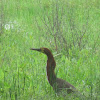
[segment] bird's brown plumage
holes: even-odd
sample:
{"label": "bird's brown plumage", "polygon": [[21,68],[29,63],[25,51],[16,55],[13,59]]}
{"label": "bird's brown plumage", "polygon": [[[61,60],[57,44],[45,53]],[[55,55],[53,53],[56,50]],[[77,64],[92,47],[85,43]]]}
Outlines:
{"label": "bird's brown plumage", "polygon": [[47,55],[48,58],[47,63],[46,70],[47,68],[47,77],[50,84],[57,93],[62,91],[63,90],[67,90],[67,93],[71,93],[75,91],[76,89],[74,86],[62,79],[56,77],[56,75],[54,71],[56,66],[56,63],[53,56],[51,52],[48,48],[43,48],[37,49],[31,48],[31,50],[35,50],[43,53]]}

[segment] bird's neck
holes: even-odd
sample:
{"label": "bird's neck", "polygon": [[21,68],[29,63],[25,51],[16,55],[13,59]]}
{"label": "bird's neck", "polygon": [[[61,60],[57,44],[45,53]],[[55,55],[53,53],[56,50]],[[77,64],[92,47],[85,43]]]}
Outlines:
{"label": "bird's neck", "polygon": [[49,58],[48,56],[47,65],[47,77],[49,82],[52,87],[53,85],[56,81],[56,77],[57,78],[54,71],[56,64],[54,59],[53,56]]}

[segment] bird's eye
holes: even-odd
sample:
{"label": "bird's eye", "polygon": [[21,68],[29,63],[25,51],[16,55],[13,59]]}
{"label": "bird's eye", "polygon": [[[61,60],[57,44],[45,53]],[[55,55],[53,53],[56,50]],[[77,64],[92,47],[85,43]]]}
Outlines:
{"label": "bird's eye", "polygon": [[41,48],[41,52],[44,53],[44,48]]}

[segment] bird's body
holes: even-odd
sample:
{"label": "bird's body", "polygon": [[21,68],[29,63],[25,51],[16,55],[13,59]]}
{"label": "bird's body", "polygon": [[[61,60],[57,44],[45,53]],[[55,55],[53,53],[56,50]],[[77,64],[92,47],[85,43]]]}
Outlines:
{"label": "bird's body", "polygon": [[53,56],[51,52],[48,48],[41,48],[39,49],[32,49],[30,50],[35,50],[43,53],[47,55],[48,59],[47,60],[47,67],[46,65],[47,73],[47,77],[50,84],[57,93],[61,92],[63,90],[67,90],[67,93],[71,93],[75,91],[76,89],[74,86],[62,79],[56,77],[56,75],[54,71],[55,69],[56,63]]}

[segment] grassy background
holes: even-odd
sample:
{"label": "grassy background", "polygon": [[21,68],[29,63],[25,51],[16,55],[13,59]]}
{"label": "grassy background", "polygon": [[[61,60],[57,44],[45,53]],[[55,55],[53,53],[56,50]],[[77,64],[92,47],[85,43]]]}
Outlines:
{"label": "grassy background", "polygon": [[[100,48],[99,43],[100,45],[100,38],[99,40],[100,34],[100,1],[98,0],[81,0],[59,1],[61,5],[58,6],[63,6],[65,7],[64,11],[68,16],[68,18],[73,17],[74,20],[76,24],[74,25],[78,28],[76,29],[81,29],[83,24],[86,23],[87,16],[89,12],[89,14],[87,30],[88,36],[88,42],[85,47],[80,50],[76,47],[68,48],[67,51],[63,48],[59,46],[59,51],[58,53],[55,49],[55,44],[52,36],[47,34],[46,32],[46,28],[41,19],[41,17],[44,17],[47,12],[51,13],[52,4],[53,4],[57,1],[47,0],[20,0],[22,1],[16,0],[4,0],[3,2],[2,0],[3,8],[3,14],[4,18],[3,29],[3,33],[0,37],[0,100],[11,100],[9,99],[16,100],[48,100],[46,99],[53,100],[64,100],[65,98],[61,96],[62,97],[55,96],[55,94],[52,88],[49,84],[46,77],[46,63],[47,57],[43,54],[34,51],[30,51],[29,47],[30,48],[34,47],[35,48],[46,47],[51,49],[56,61],[57,65],[55,71],[58,77],[59,77],[69,82],[75,86],[80,92],[85,94],[87,98],[87,100],[99,100],[100,98]],[[66,36],[66,41],[67,39],[69,44],[70,43],[72,38],[70,35],[70,30],[68,29],[67,33],[63,34]],[[70,100],[72,100],[73,96],[68,95],[66,98]],[[74,97],[74,100],[80,100],[80,97]],[[39,26],[37,26],[37,21],[38,23]],[[40,26],[41,30],[39,28]],[[86,39],[86,37],[83,38]]]}

